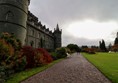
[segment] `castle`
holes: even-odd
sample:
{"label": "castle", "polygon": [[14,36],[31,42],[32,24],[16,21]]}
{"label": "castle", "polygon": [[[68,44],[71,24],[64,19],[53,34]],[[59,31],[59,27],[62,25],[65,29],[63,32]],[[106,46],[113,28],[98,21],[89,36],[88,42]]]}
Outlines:
{"label": "castle", "polygon": [[30,3],[30,0],[0,0],[0,12],[1,10],[0,15],[0,33],[5,32],[11,33],[15,35],[18,39],[20,39],[24,46],[25,45],[31,46],[35,48],[41,48],[39,47],[49,49],[51,50],[56,48],[61,47],[61,38],[62,30],[59,29],[59,25],[57,23],[56,29],[55,27],[54,32],[50,31],[48,27],[47,29],[46,26],[41,24],[41,22],[37,20],[39,19],[29,11],[28,12],[28,7]]}

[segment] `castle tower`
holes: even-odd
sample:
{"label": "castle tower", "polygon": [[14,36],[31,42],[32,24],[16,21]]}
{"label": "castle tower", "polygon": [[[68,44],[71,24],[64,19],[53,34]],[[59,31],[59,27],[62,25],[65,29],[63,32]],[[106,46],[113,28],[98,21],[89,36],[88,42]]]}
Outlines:
{"label": "castle tower", "polygon": [[30,2],[30,0],[0,0],[0,33],[5,32],[11,33],[15,35],[18,39],[20,39],[23,44],[25,43],[26,31],[27,16],[28,12],[28,6]]}
{"label": "castle tower", "polygon": [[118,40],[118,31],[116,37]]}
{"label": "castle tower", "polygon": [[59,25],[57,23],[56,29],[54,29],[54,44],[55,48],[58,48],[62,46],[61,36],[62,32],[63,31],[59,29]]}

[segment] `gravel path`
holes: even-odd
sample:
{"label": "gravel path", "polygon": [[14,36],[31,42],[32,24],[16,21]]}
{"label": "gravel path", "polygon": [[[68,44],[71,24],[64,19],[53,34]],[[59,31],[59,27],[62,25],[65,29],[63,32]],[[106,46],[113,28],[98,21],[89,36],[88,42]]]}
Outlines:
{"label": "gravel path", "polygon": [[74,54],[73,55],[73,56],[68,57],[62,61],[58,63],[44,71],[33,76],[22,82],[20,83],[111,83],[103,74],[90,63],[81,55],[76,53]]}

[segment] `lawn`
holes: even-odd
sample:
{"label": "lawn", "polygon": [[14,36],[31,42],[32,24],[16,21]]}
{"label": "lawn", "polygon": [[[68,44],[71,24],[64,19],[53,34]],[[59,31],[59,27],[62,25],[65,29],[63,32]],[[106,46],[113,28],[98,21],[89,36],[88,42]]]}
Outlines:
{"label": "lawn", "polygon": [[102,53],[90,54],[82,53],[83,56],[89,60],[87,61],[89,61],[97,67],[102,73],[114,83],[118,83],[118,53]]}
{"label": "lawn", "polygon": [[11,76],[5,83],[17,83],[21,82],[21,81],[26,79],[31,76],[44,70],[48,68],[61,61],[62,60],[64,59],[58,59],[60,60],[56,60],[51,63],[47,65],[43,65],[45,66],[35,68],[28,70],[17,73]]}

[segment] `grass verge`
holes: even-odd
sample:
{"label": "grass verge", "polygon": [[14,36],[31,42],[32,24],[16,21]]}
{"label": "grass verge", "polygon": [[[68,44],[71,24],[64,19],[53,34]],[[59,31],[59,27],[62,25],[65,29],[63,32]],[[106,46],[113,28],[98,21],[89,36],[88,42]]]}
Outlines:
{"label": "grass verge", "polygon": [[11,76],[10,77],[5,83],[18,83],[32,76],[33,75],[34,75],[48,68],[61,61],[62,60],[64,59],[58,59],[60,60],[56,60],[51,63],[47,65],[43,65],[45,66],[35,68],[28,70],[17,73]]}
{"label": "grass verge", "polygon": [[93,64],[107,77],[114,83],[118,83],[118,53],[102,53],[90,54],[82,53],[82,55],[86,58]]}

